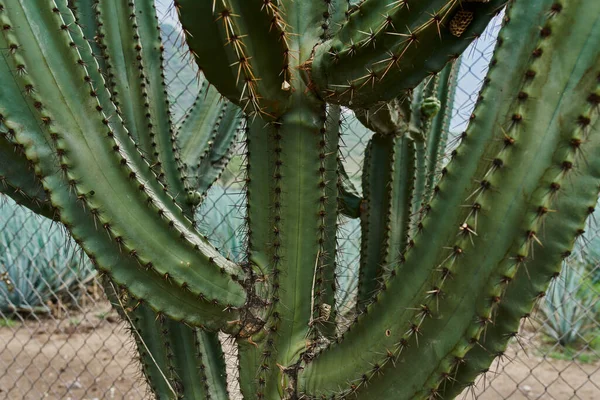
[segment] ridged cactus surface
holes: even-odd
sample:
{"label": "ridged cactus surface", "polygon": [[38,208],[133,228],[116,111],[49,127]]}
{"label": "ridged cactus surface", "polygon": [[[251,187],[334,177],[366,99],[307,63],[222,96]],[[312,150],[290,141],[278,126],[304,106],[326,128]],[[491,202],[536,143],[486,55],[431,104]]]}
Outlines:
{"label": "ridged cactus surface", "polygon": [[[600,186],[600,3],[596,0],[174,0],[191,61],[200,68],[201,91],[179,126],[171,120],[156,11],[152,0],[0,0],[0,191],[38,213],[62,223],[103,276],[106,292],[132,330],[145,378],[157,399],[228,399],[233,377],[227,375],[222,340],[226,333],[237,350],[237,383],[244,399],[452,399],[476,380],[505,348],[570,253],[596,203]],[[196,229],[195,211],[236,151],[244,154],[245,231],[243,262],[230,261]],[[502,11],[502,27],[478,103],[457,146],[449,145],[449,124],[461,54]],[[339,266],[337,229],[340,215],[360,220],[362,235],[357,291],[345,305],[336,294]],[[361,194],[353,187],[341,161],[342,115],[352,112],[372,136],[365,151]]]}

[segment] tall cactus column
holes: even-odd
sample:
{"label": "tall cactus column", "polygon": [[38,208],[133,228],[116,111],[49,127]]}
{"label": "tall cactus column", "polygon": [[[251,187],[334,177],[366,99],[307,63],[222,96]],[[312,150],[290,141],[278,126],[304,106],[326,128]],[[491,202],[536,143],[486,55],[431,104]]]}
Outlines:
{"label": "tall cactus column", "polygon": [[[271,394],[266,398],[275,398],[273,393],[281,389],[281,380],[294,379],[302,354],[310,348],[315,329],[322,325],[331,326],[333,322],[318,313],[319,307],[329,309],[334,306],[331,278],[325,278],[334,267],[331,245],[335,248],[335,233],[327,230],[327,218],[337,213],[337,195],[330,190],[331,182],[335,183],[338,132],[326,129],[326,106],[298,91],[292,98],[293,108],[273,122],[255,121],[248,132],[248,217],[252,228],[249,234],[250,261],[262,263],[265,275],[261,278],[269,288],[269,317],[262,333],[252,338],[261,349],[257,389]],[[242,354],[241,374],[257,374],[246,359],[248,355]],[[326,297],[331,299],[327,305],[321,300]],[[241,348],[243,353],[248,344],[243,344]]]}

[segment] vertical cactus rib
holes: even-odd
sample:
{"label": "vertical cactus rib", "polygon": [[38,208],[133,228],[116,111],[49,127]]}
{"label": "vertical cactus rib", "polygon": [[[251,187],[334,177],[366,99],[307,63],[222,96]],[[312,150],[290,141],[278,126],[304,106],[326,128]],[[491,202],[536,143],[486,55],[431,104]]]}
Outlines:
{"label": "vertical cactus rib", "polygon": [[[353,107],[367,108],[379,101],[389,101],[406,89],[414,88],[426,77],[441,70],[447,62],[457,58],[470,42],[481,34],[492,17],[506,4],[507,0],[494,0],[484,3],[468,3],[457,0],[435,0],[421,1],[414,4],[403,1],[392,2],[375,0],[368,0],[359,5],[360,12],[351,13],[347,22],[331,40],[319,45],[316,49],[307,78],[321,96],[329,101]],[[474,17],[472,21],[458,37],[453,34],[449,26],[453,16],[467,7]]]}
{"label": "vertical cactus rib", "polygon": [[[120,130],[118,118],[110,119],[109,111],[99,105],[97,91],[88,82],[102,80],[90,78],[98,72],[93,68],[87,69],[80,54],[90,54],[89,47],[80,49],[70,45],[75,37],[82,38],[78,26],[69,31],[57,7],[57,12],[52,12],[53,1],[34,6],[25,1],[4,5],[1,17],[13,30],[3,32],[4,48],[14,48],[12,52],[4,52],[3,59],[13,67],[36,65],[21,76],[10,72],[24,93],[26,104],[9,97],[2,99],[1,105],[6,117],[6,126],[15,130],[17,140],[27,146],[31,144],[31,136],[41,131],[47,143],[53,143],[53,151],[58,159],[59,168],[46,168],[42,173],[45,177],[44,185],[49,190],[53,204],[60,208],[61,217],[75,235],[79,219],[71,217],[79,213],[82,205],[93,221],[95,232],[87,231],[85,241],[89,242],[94,236],[108,236],[122,253],[129,256],[134,263],[146,266],[148,277],[158,272],[163,280],[162,293],[171,285],[172,296],[187,297],[186,291],[221,304],[210,307],[207,300],[191,304],[174,313],[180,319],[185,318],[181,311],[191,308],[212,310],[207,322],[212,325],[218,320],[223,321],[223,305],[242,306],[246,295],[239,285],[232,280],[229,274],[236,273],[237,267],[223,258],[190,228],[191,224],[170,213],[168,206],[163,202],[166,194],[154,190],[155,186],[151,179],[143,183],[138,179],[147,173],[148,168]],[[143,287],[140,282],[128,281],[128,288],[138,290],[135,297],[146,298],[148,287]],[[41,121],[40,126],[29,129],[21,128],[28,120]],[[102,268],[109,269],[120,260],[108,258]],[[135,272],[139,275],[140,269],[136,267],[136,271],[119,271],[120,277],[131,276]],[[151,244],[156,240],[172,244],[170,249]],[[199,315],[184,316],[198,322],[203,318]],[[45,47],[39,47],[40,35],[44,36]],[[61,190],[63,178],[68,187],[68,191]],[[116,270],[111,270],[119,284],[124,282],[116,277]],[[139,202],[148,204],[147,208],[138,207]],[[150,237],[144,237],[140,232],[147,232]],[[154,305],[158,308],[159,298]]]}
{"label": "vertical cactus rib", "polygon": [[102,50],[96,39],[99,32],[97,13],[96,6],[98,0],[68,0],[67,6],[74,15],[76,24],[81,28],[84,37],[89,44],[92,50],[92,52],[102,71],[106,71],[106,66],[104,62],[104,58]]}
{"label": "vertical cactus rib", "polygon": [[135,142],[139,150],[152,166],[157,174],[163,173],[156,153],[155,130],[148,128],[150,121],[146,114],[150,112],[144,108],[144,104],[148,95],[145,82],[140,79],[142,72],[141,45],[137,31],[133,26],[131,17],[132,9],[126,2],[110,0],[95,0],[93,7],[97,21],[98,31],[94,36],[102,52],[103,71],[110,94],[116,110],[123,120],[127,130]]}
{"label": "vertical cactus rib", "polygon": [[[338,153],[340,130],[341,107],[337,106],[327,107],[325,119],[320,131],[321,139],[319,151],[320,164],[319,168],[321,196],[319,200],[319,211],[320,223],[318,236],[319,252],[318,268],[314,277],[313,310],[312,325],[317,327],[318,333],[326,338],[335,338],[337,327],[335,322],[337,313],[336,302],[336,261],[337,239],[338,199],[338,168],[339,162]],[[315,339],[320,340],[319,335],[314,335]]]}
{"label": "vertical cactus rib", "polygon": [[[321,246],[318,239],[322,221],[319,209],[321,202],[321,190],[325,184],[319,170],[322,156],[336,158],[334,154],[327,155],[322,152],[323,146],[320,131],[323,124],[323,111],[300,97],[296,106],[276,122],[275,134],[272,139],[278,152],[280,176],[275,176],[282,190],[279,195],[280,207],[274,214],[281,218],[276,227],[279,231],[276,235],[273,243],[275,247],[274,256],[279,257],[283,262],[273,270],[274,279],[278,279],[280,288],[273,299],[275,303],[274,311],[280,314],[279,320],[272,317],[268,327],[275,343],[274,350],[275,369],[279,365],[285,369],[272,372],[267,382],[266,389],[266,398],[273,397],[281,390],[295,389],[293,376],[299,356],[307,350],[305,338],[309,331],[312,312],[310,307],[313,297],[313,282],[318,271]],[[281,378],[287,383],[280,384]]]}
{"label": "vertical cactus rib", "polygon": [[241,127],[242,119],[241,110],[235,105],[224,99],[213,86],[204,81],[199,94],[187,113],[185,118],[177,130],[177,145],[180,149],[181,159],[188,175],[188,183],[198,201],[202,200],[212,183],[218,178],[228,162],[231,155],[231,151],[236,142],[236,138]]}
{"label": "vertical cactus rib", "polygon": [[288,45],[287,27],[275,2],[254,0],[219,0],[211,1],[177,0],[175,2],[190,50],[200,69],[208,79],[223,95],[249,113],[253,112],[275,116],[280,115],[287,103],[292,87],[291,72],[289,68],[291,55]]}
{"label": "vertical cactus rib", "polygon": [[[470,303],[466,294],[476,292],[489,298],[503,297],[499,275],[510,277],[523,261],[544,256],[546,249],[537,243],[544,241],[539,223],[541,210],[552,209],[547,202],[562,183],[552,184],[557,179],[568,181],[569,174],[576,173],[572,132],[563,130],[561,121],[568,120],[586,124],[589,119],[577,117],[587,96],[571,89],[579,84],[590,90],[588,77],[590,65],[597,65],[597,54],[586,47],[590,37],[596,37],[600,5],[590,1],[573,2],[556,16],[551,11],[553,0],[515,3],[508,14],[481,98],[464,138],[437,189],[421,231],[403,263],[396,266],[396,275],[412,283],[409,287],[394,279],[387,283],[387,289],[349,331],[341,343],[325,352],[305,368],[306,378],[314,395],[357,392],[364,398],[429,398],[436,395],[442,380],[479,340],[489,326],[494,310],[494,302]],[[355,351],[360,351],[360,362],[377,366],[368,371],[361,367],[352,372],[351,358],[359,358]],[[569,28],[569,42],[558,33],[572,25],[573,19],[581,22],[576,29]],[[412,378],[399,386],[392,382],[399,375]],[[573,238],[550,247],[569,248]],[[531,298],[521,297],[517,303],[531,305]],[[443,341],[436,339],[442,328],[445,333]],[[379,335],[377,345],[373,345],[373,334]],[[495,282],[495,290],[490,293],[490,282]],[[336,369],[328,363],[335,358]],[[363,340],[370,331],[368,344]],[[587,200],[580,207],[590,207]]]}
{"label": "vertical cactus rib", "polygon": [[211,185],[221,174],[230,159],[242,122],[242,114],[239,108],[222,97],[215,88],[204,81],[201,86],[201,90],[176,132],[176,142],[180,150],[181,161],[186,171],[189,186],[188,201],[196,206],[202,201]]}
{"label": "vertical cactus rib", "polygon": [[400,133],[385,135],[376,132],[369,142],[366,152],[363,171],[363,191],[364,201],[363,212],[360,217],[362,230],[360,265],[358,287],[357,311],[362,312],[379,288],[383,276],[400,258],[407,243],[411,209],[411,197],[413,189],[415,172],[415,149],[413,141]]}
{"label": "vertical cactus rib", "polygon": [[180,149],[182,161],[186,167],[193,166],[208,147],[210,141],[214,136],[215,130],[221,122],[225,101],[218,91],[208,81],[203,80],[200,87],[200,90],[193,103],[187,111],[183,120],[177,128],[176,133],[177,144]]}
{"label": "vertical cactus rib", "polygon": [[[276,148],[273,138],[276,134],[275,125],[257,118],[249,121],[246,130],[246,193],[247,200],[246,209],[246,221],[248,232],[248,262],[252,266],[255,289],[262,298],[275,298],[278,294],[281,257],[275,254],[275,236],[279,229],[280,216],[276,207],[265,207],[265,204],[274,204],[282,190],[276,177],[281,175],[278,158],[280,153]],[[257,399],[264,398],[267,378],[270,374],[275,374],[274,351],[274,340],[264,328],[245,339],[238,340],[239,356],[239,377],[240,389],[245,399]],[[257,311],[263,315],[267,310],[273,320],[280,315],[271,313],[275,304],[271,301],[264,305],[258,304]],[[264,324],[266,321],[257,320],[257,324]]]}
{"label": "vertical cactus rib", "polygon": [[440,111],[433,118],[430,129],[427,136],[426,154],[427,166],[427,180],[425,186],[425,193],[423,197],[423,206],[429,201],[434,187],[439,179],[439,175],[449,132],[459,72],[461,62],[459,58],[456,62],[446,65],[443,70],[439,73],[436,96],[440,103]]}
{"label": "vertical cactus rib", "polygon": [[238,106],[227,101],[222,109],[220,123],[214,127],[213,136],[209,144],[200,157],[191,172],[195,177],[196,185],[192,188],[204,196],[208,190],[219,177],[228,164],[236,144],[238,135],[242,126],[242,113]]}
{"label": "vertical cactus rib", "polygon": [[[171,121],[170,104],[166,88],[163,61],[164,63],[163,53],[164,49],[160,34],[160,29],[154,1],[148,0],[134,0],[131,10],[132,27],[137,27],[133,37],[139,37],[139,43],[141,50],[138,54],[141,59],[138,67],[141,86],[145,88],[145,100],[143,104],[147,119],[147,127],[146,131],[156,135],[154,140],[158,157],[165,175],[165,181],[171,195],[180,202],[187,216],[193,219],[193,207],[184,201],[187,191],[185,173],[175,141],[175,136]],[[128,85],[131,87],[131,80]]]}

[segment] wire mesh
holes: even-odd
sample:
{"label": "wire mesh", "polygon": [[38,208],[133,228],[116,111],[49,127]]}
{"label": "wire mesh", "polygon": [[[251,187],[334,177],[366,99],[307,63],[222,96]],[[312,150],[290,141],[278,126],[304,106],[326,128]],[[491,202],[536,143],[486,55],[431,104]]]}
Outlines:
{"label": "wire mesh", "polygon": [[[135,345],[126,328],[108,302],[90,265],[59,225],[45,221],[2,196],[0,200],[0,369],[0,399],[141,399],[150,397],[135,360]],[[462,398],[495,399],[599,399],[600,395],[600,244],[596,222],[592,217],[586,234],[545,296],[537,305],[535,315],[523,325],[504,356],[498,359],[476,385],[463,393]],[[239,234],[243,221],[243,195],[241,181],[242,156],[238,154],[234,157],[198,212],[199,227],[220,249],[234,259],[240,259],[243,245]],[[165,71],[175,125],[180,122],[199,90],[196,67],[187,58],[176,17],[169,0],[156,0],[165,48]],[[458,136],[467,125],[490,60],[499,26],[498,18],[463,55],[451,123],[451,135]],[[338,295],[338,303],[355,291],[360,242],[360,227],[356,220],[342,218],[340,222],[337,276],[343,289]],[[348,110],[343,110],[343,163],[355,186],[360,189],[363,151],[369,139]],[[233,375],[236,369],[230,362],[229,371]]]}

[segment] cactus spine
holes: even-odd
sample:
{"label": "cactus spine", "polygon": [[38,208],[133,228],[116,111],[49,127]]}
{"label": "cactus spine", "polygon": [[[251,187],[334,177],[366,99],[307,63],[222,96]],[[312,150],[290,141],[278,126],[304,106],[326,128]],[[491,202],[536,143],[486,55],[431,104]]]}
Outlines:
{"label": "cactus spine", "polygon": [[[156,15],[152,0],[14,0],[0,0],[0,190],[34,211],[61,222],[103,274],[110,298],[131,326],[145,375],[157,399],[226,399],[230,397],[219,331],[232,336],[238,351],[238,384],[245,399],[420,399],[453,398],[487,368],[503,350],[568,255],[598,197],[600,137],[597,133],[600,98],[600,3],[594,0],[428,0],[414,3],[408,0],[175,0],[191,59],[201,68],[202,90],[180,127],[174,127],[170,119]],[[246,253],[241,264],[225,258],[195,229],[194,212],[234,151],[238,139],[245,151]],[[508,2],[504,23],[479,103],[448,164],[444,159],[459,55]],[[348,328],[339,324],[336,286],[337,222],[339,213],[362,220],[361,260],[354,320]],[[373,134],[365,156],[362,196],[352,187],[339,160],[341,105],[348,107]]]}

